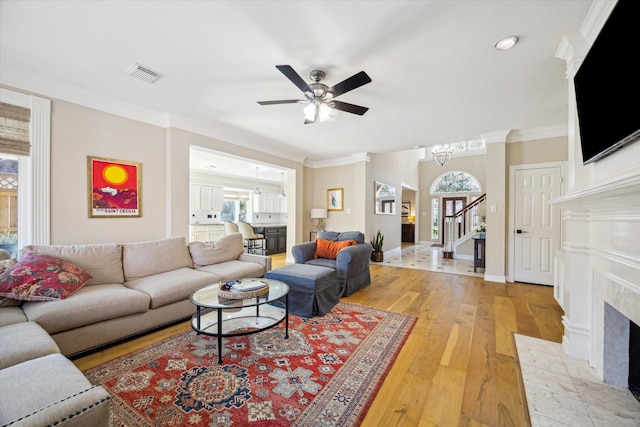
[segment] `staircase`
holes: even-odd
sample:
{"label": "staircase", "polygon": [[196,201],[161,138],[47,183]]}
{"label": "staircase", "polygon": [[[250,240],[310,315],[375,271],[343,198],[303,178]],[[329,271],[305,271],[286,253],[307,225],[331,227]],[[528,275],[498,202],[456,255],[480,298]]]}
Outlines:
{"label": "staircase", "polygon": [[450,259],[454,258],[454,255],[458,246],[473,237],[476,233],[476,227],[479,222],[476,218],[478,216],[484,216],[484,212],[478,212],[480,206],[486,199],[486,193],[485,193],[459,211],[449,216],[445,216],[444,221],[444,245],[443,254],[444,258]]}

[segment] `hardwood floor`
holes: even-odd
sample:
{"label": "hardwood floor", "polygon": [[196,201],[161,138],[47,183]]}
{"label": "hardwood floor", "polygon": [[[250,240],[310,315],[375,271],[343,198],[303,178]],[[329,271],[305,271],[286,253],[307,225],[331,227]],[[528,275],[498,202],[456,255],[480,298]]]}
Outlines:
{"label": "hardwood floor", "polygon": [[[507,284],[485,282],[482,278],[378,265],[371,265],[372,284],[342,300],[416,316],[418,320],[363,421],[362,426],[388,427],[393,426],[524,426],[529,424],[518,378],[513,332],[553,341],[560,342],[563,330],[561,322],[562,311],[553,297],[553,288],[519,283]],[[74,360],[82,371],[189,328],[188,321]],[[272,260],[274,268],[285,264],[283,255],[275,255]]]}

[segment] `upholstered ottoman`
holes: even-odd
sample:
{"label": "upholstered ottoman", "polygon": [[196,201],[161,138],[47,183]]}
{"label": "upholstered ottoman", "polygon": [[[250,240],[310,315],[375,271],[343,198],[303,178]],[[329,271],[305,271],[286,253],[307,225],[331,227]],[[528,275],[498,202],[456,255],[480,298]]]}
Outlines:
{"label": "upholstered ottoman", "polygon": [[290,289],[289,294],[289,312],[304,317],[310,317],[327,314],[339,301],[340,289],[336,277],[336,272],[332,268],[303,264],[291,264],[268,271],[265,278],[278,280],[287,283]]}

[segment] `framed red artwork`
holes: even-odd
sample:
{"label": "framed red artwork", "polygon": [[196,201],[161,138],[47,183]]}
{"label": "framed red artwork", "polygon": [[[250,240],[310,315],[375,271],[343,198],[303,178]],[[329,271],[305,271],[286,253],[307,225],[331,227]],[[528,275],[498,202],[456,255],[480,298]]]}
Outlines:
{"label": "framed red artwork", "polygon": [[92,156],[87,156],[89,209],[88,213],[90,218],[141,217],[141,163],[104,158]]}

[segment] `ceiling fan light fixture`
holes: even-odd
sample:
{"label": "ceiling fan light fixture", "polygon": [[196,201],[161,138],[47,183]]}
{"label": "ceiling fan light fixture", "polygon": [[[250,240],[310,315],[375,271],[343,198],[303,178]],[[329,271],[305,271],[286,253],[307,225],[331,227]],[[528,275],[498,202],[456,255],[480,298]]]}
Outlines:
{"label": "ceiling fan light fixture", "polygon": [[331,111],[331,107],[327,104],[323,102],[310,102],[304,109],[305,120],[311,122],[320,121],[324,121],[328,119]]}

